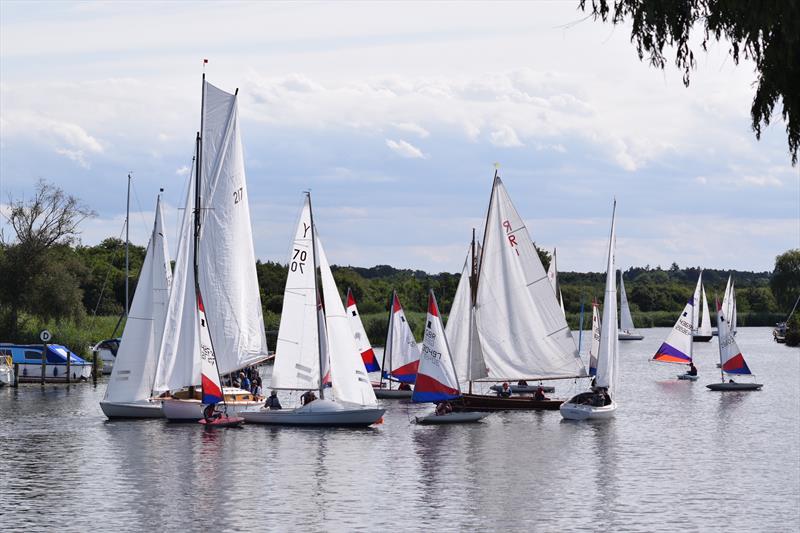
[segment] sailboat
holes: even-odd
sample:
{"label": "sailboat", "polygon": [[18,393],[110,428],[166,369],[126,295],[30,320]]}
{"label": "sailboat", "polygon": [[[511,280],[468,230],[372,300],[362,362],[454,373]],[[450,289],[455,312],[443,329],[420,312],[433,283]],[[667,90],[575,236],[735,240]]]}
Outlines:
{"label": "sailboat", "polygon": [[[243,155],[238,116],[238,89],[233,95],[208,83],[203,75],[201,129],[197,136],[194,175],[187,193],[173,279],[156,375],[155,392],[163,391],[162,411],[169,420],[197,420],[202,417],[205,404],[199,390],[203,350],[200,300],[204,305],[204,313],[215,361],[221,374],[226,375],[264,360],[268,354],[256,270]],[[261,401],[246,391],[230,387],[222,387],[228,414],[233,415],[240,410],[261,405]]]}
{"label": "sailboat", "polygon": [[139,276],[138,282],[109,382],[103,400],[99,403],[107,418],[159,418],[163,416],[160,402],[151,400],[158,357],[163,334],[172,275],[167,243],[163,225],[163,215],[160,194],[157,201],[153,228]]}
{"label": "sailboat", "polygon": [[709,342],[713,336],[712,332],[709,307],[704,285],[701,285],[702,301],[702,314],[695,315],[694,324],[693,340],[696,342]]}
{"label": "sailboat", "polygon": [[[417,376],[416,384],[412,397],[412,402],[446,402],[458,398],[461,394],[460,388],[445,334],[434,293],[430,289],[428,301],[428,310],[422,350]],[[436,424],[476,422],[488,415],[488,413],[476,412],[444,412],[437,415],[438,411],[422,417],[415,417],[418,424]]]}
{"label": "sailboat", "polygon": [[[689,365],[693,364],[693,335],[696,309],[699,299],[702,282],[702,270],[693,294],[686,304],[672,329],[651,360],[660,362]],[[679,379],[696,380],[698,376],[685,373],[678,376]]]}
{"label": "sailboat", "polygon": [[635,330],[626,293],[622,271],[620,271],[620,323],[619,340],[642,340],[644,337]]}
{"label": "sailboat", "polygon": [[399,398],[411,398],[412,392],[410,387],[405,389],[393,388],[393,382],[396,381],[402,384],[413,385],[416,379],[420,356],[420,351],[411,329],[407,321],[397,293],[393,290],[383,361],[384,370],[379,386],[375,388],[375,393],[378,398],[386,399]]}
{"label": "sailboat", "polygon": [[563,297],[560,285],[558,282],[557,259],[557,250],[554,248],[551,261],[547,271],[547,276],[552,286],[554,291],[557,296],[562,313],[565,317],[565,311]]}
{"label": "sailboat", "polygon": [[350,288],[347,289],[347,307],[346,309],[350,324],[357,347],[362,357],[367,372],[375,372],[380,371],[380,367],[360,317],[354,296]]}
{"label": "sailboat", "polygon": [[[728,328],[732,333],[735,336],[737,332],[737,313],[734,282],[731,275],[729,275],[722,301],[722,307],[724,314],[728,320]],[[712,332],[713,337],[718,335],[718,328]]]}
{"label": "sailboat", "polygon": [[[380,421],[385,411],[379,408],[361,355],[356,345],[347,314],[340,298],[325,252],[314,224],[310,193],[307,193],[293,241],[285,290],[271,386],[273,390],[318,391],[319,398],[292,409],[267,409],[245,411],[242,415],[248,423],[283,425],[345,426],[368,426]],[[325,388],[325,377],[329,372],[331,388]]]}
{"label": "sailboat", "polygon": [[575,396],[560,406],[560,411],[563,418],[573,420],[604,419],[613,417],[617,407],[615,397],[617,392],[619,340],[618,335],[615,254],[616,243],[615,220],[616,200],[614,202],[608,252],[606,283],[598,357],[593,389]]}
{"label": "sailboat", "polygon": [[708,384],[707,388],[714,391],[739,391],[760,390],[764,385],[752,382],[739,383],[730,378],[726,384],[725,376],[753,376],[735,339],[733,332],[729,325],[723,306],[719,306],[717,318],[719,333],[718,338],[720,358],[720,374],[721,382]]}
{"label": "sailboat", "polygon": [[[502,397],[471,393],[471,381],[509,382],[575,378],[587,375],[566,320],[524,222],[515,208],[497,172],[495,172],[480,257],[471,264],[479,269],[471,275],[471,313],[461,312],[460,320],[472,321],[461,325],[468,332],[469,346],[465,352],[467,361],[473,361],[479,354],[482,360],[469,366],[479,377],[470,375],[470,392],[462,395],[453,406],[461,410],[532,409],[557,409],[562,400],[537,400],[532,397]],[[477,247],[473,245],[473,258]]]}

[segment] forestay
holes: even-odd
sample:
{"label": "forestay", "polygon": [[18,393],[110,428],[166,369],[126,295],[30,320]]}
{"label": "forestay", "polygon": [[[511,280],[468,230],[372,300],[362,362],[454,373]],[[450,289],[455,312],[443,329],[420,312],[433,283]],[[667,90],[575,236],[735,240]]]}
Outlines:
{"label": "forestay", "polygon": [[289,268],[284,293],[271,385],[275,389],[285,389],[308,390],[319,389],[320,369],[318,318],[318,300],[315,285],[314,255],[310,203],[306,197],[296,229],[287,263]]}
{"label": "forestay", "polygon": [[365,367],[368,372],[373,372],[380,371],[380,366],[378,363],[372,347],[365,330],[359,314],[354,296],[350,288],[348,288],[347,295],[347,307],[346,309],[350,325],[356,344],[358,350],[362,357]]}
{"label": "forestay", "polygon": [[163,214],[159,196],[156,207],[153,230],[150,238],[127,320],[104,399],[107,402],[130,402],[145,400],[152,395],[158,358],[163,333],[171,280],[171,269],[167,243],[163,227]]}
{"label": "forestay", "polygon": [[458,379],[461,384],[487,377],[486,367],[481,349],[481,344],[478,337],[477,326],[474,319],[470,286],[471,262],[472,254],[470,246],[459,281],[445,329],[445,333],[451,352]]}
{"label": "forestay", "polygon": [[496,176],[488,214],[482,254],[476,303],[476,317],[478,334],[489,378],[493,380],[505,380],[585,377],[586,373],[567,323],[524,223],[512,203],[499,177]]}
{"label": "forestay", "polygon": [[355,344],[351,329],[323,247],[318,234],[315,234],[325,312],[331,379],[334,398],[341,402],[364,405],[376,405],[376,397],[362,359]]}
{"label": "forestay", "polygon": [[392,300],[392,305],[386,343],[386,352],[384,360],[388,367],[389,377],[404,383],[415,383],[420,357],[420,351],[411,329],[407,321],[397,293],[393,291]]}
{"label": "forestay", "polygon": [[416,383],[412,397],[413,402],[437,402],[457,398],[460,394],[459,385],[436,301],[433,292],[430,290],[423,343]]}
{"label": "forestay", "polygon": [[598,354],[595,386],[607,388],[611,391],[616,388],[618,374],[617,370],[619,346],[618,334],[615,256],[616,241],[615,224],[615,216],[616,202],[615,200],[612,215],[612,220],[607,261],[607,270],[605,294],[603,304],[603,309],[600,342]]}

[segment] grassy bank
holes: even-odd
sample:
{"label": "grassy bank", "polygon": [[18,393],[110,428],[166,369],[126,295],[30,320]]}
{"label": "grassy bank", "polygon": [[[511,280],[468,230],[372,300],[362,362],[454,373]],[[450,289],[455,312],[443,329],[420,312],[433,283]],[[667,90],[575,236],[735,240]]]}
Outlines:
{"label": "grassy bank", "polygon": [[[52,335],[51,343],[64,345],[79,356],[91,356],[91,346],[101,340],[110,338],[119,319],[119,316],[102,316],[86,318],[78,323],[66,320],[56,321],[46,321],[25,315],[20,322],[20,333],[11,339],[6,333],[0,332],[0,341],[21,344],[40,344],[39,333],[46,328]],[[124,324],[124,319],[116,334],[120,335]]]}

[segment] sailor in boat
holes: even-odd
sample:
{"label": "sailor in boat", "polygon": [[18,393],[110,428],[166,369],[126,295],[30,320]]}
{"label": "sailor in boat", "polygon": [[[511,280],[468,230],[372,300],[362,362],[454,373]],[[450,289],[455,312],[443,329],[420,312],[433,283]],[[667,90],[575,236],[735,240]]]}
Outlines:
{"label": "sailor in boat", "polygon": [[435,414],[438,416],[446,415],[452,412],[452,406],[449,401],[444,401],[438,403],[436,407]]}
{"label": "sailor in boat", "polygon": [[527,381],[523,380],[519,380],[517,384],[518,386],[523,387],[527,387],[528,385]]}
{"label": "sailor in boat", "polygon": [[503,382],[502,387],[501,389],[497,391],[497,395],[500,397],[507,398],[511,396],[512,392],[512,391],[508,382]]}
{"label": "sailor in boat", "polygon": [[314,391],[308,391],[301,395],[301,405],[305,405],[317,399],[316,395]]}
{"label": "sailor in boat", "polygon": [[544,401],[549,399],[545,396],[543,387],[540,386],[537,390],[534,395],[534,400],[540,401]]}
{"label": "sailor in boat", "polygon": [[279,398],[278,398],[276,390],[273,390],[268,398],[265,403],[265,407],[271,410],[278,410],[282,409]]}
{"label": "sailor in boat", "polygon": [[408,391],[412,390],[410,385],[407,383],[403,382],[398,386],[398,390]]}
{"label": "sailor in boat", "polygon": [[209,424],[215,420],[215,419],[219,418],[223,415],[215,410],[215,404],[210,404],[205,407],[203,412],[204,418],[207,424]]}
{"label": "sailor in boat", "polygon": [[692,376],[696,376],[697,374],[697,370],[693,362],[690,362],[690,367],[688,371],[687,370],[687,375]]}

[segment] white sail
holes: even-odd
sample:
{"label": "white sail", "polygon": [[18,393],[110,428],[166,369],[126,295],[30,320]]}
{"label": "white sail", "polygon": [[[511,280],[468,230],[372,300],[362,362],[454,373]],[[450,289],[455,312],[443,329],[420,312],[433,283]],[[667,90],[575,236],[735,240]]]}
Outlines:
{"label": "white sail", "polygon": [[635,329],[631,314],[624,284],[622,272],[620,271],[620,328],[623,332],[632,333],[636,330]]}
{"label": "white sail", "polygon": [[737,330],[737,307],[735,293],[735,284],[732,280],[731,284],[730,303],[729,315],[730,317],[730,329],[733,335],[735,335]]}
{"label": "white sail", "polygon": [[420,350],[405,316],[402,306],[396,292],[393,292],[389,324],[385,349],[385,363],[384,372],[389,374],[394,379],[406,383],[411,383],[415,382],[420,356]]}
{"label": "white sail", "polygon": [[285,288],[271,384],[272,389],[285,389],[308,390],[319,389],[320,369],[319,341],[317,325],[317,294],[315,286],[315,280],[310,203],[307,197],[301,212],[288,260],[288,273]]}
{"label": "white sail", "polygon": [[368,372],[373,372],[381,370],[366,332],[361,319],[354,296],[350,288],[348,288],[346,309],[352,331],[357,348],[361,355]]}
{"label": "white sail", "polygon": [[476,318],[481,346],[489,377],[496,380],[584,377],[586,373],[571,333],[526,227],[511,201],[499,177],[495,177],[487,220],[476,302]]}
{"label": "white sail", "polygon": [[705,289],[703,285],[702,290],[702,317],[701,321],[700,326],[697,332],[698,335],[707,336],[711,337],[712,332],[709,307]]}
{"label": "white sail", "polygon": [[188,385],[200,385],[199,337],[193,262],[194,218],[194,180],[190,180],[179,237],[173,277],[168,301],[163,333],[158,360],[154,390],[159,391],[177,390]]}
{"label": "white sail", "polygon": [[325,252],[318,235],[315,234],[326,320],[331,379],[334,398],[341,402],[364,405],[376,405],[376,398],[362,358],[356,346],[347,315],[333,277]]}
{"label": "white sail", "polygon": [[473,310],[471,301],[470,286],[472,249],[470,245],[445,328],[445,333],[451,352],[459,383],[465,383],[487,377],[487,374],[477,330],[476,323],[473,319]]}
{"label": "white sail", "polygon": [[692,363],[693,353],[693,326],[694,316],[698,315],[697,310],[702,279],[702,272],[701,272],[693,295],[685,305],[684,309],[670,332],[665,340],[656,352],[653,358],[656,361],[680,364],[688,364]]}
{"label": "white sail", "polygon": [[600,346],[601,332],[601,321],[598,309],[599,305],[595,300],[592,305],[592,335],[589,352],[589,375],[592,376],[596,375],[598,355]]}
{"label": "white sail", "polygon": [[156,207],[154,226],[145,256],[119,348],[104,399],[108,402],[132,402],[149,398],[153,390],[157,363],[162,337],[171,281],[171,269],[165,233],[163,227],[163,214],[159,196]]}
{"label": "white sail", "polygon": [[[751,375],[752,374],[745,360],[741,351],[736,342],[734,333],[729,324],[723,308],[719,308],[717,316],[718,328],[718,335],[720,359],[720,366],[723,374]],[[732,292],[730,298],[736,299]],[[735,308],[735,303],[729,307]]]}
{"label": "white sail", "polygon": [[551,262],[547,271],[547,276],[557,296],[562,313],[565,317],[565,311],[562,292],[558,282],[557,259],[557,250],[554,248]]}
{"label": "white sail", "polygon": [[237,96],[221,90],[206,82],[202,138],[201,213],[201,232],[198,254],[200,285],[206,307],[209,311],[208,321],[220,372],[226,374],[262,359],[268,355],[256,269],[243,154],[238,117]]}
{"label": "white sail", "polygon": [[605,296],[603,304],[603,311],[595,386],[608,388],[610,392],[616,389],[618,374],[617,370],[618,358],[618,331],[615,256],[616,241],[615,226],[615,217],[616,201],[615,201],[609,242]]}
{"label": "white sail", "polygon": [[[694,294],[694,300],[695,304],[700,304],[700,298],[702,287],[702,269],[699,275]],[[700,320],[701,317],[699,305],[696,305],[693,314],[692,318],[693,328],[696,333],[699,328]]]}

